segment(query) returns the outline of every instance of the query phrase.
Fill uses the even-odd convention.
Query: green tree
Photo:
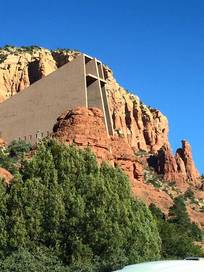
[[[181,196],[179,196],[174,199],[174,203],[172,207],[170,207],[169,214],[169,222],[172,223],[176,224],[179,229],[187,234],[193,239],[197,241],[201,241],[202,239],[202,232],[200,228],[194,223],[191,223],[190,218],[187,211],[184,198],[181,194]]]
[[[173,213],[171,208],[171,213],[174,217],[167,221],[161,210],[154,204],[150,204],[150,209],[153,215],[157,221],[157,224],[162,242],[162,257],[166,259],[171,259],[184,258],[187,256],[203,256],[203,252],[201,248],[195,244],[195,237],[200,238],[200,233],[201,231],[196,224],[192,224],[190,223],[186,224],[186,222],[190,222],[190,219],[184,220],[177,220],[175,214],[182,214],[182,212],[177,213],[177,209],[182,209],[186,210],[184,206],[185,205],[182,201],[182,205],[180,207],[180,200],[178,206],[178,201],[179,200],[175,199]],[[184,214],[185,216],[189,216],[185,213]],[[195,233],[192,235],[193,231]]]
[[[109,270],[119,267],[127,263],[153,259],[158,259],[160,255],[160,240],[156,225],[148,208],[142,203],[132,198],[129,182],[127,176],[119,169],[104,164],[100,167],[97,165],[96,158],[90,150],[80,150],[73,146],[67,147],[55,141],[51,140],[40,144],[36,153],[30,161],[25,161],[21,171],[22,176],[21,189],[23,193],[17,193],[20,197],[20,202],[24,209],[23,214],[26,221],[27,239],[29,244],[30,240],[35,243],[37,241],[42,244],[53,249],[65,262],[78,268],[84,264],[92,264],[97,263],[100,269]],[[43,222],[37,226],[42,226],[42,230],[35,231],[36,235],[31,234],[30,230],[35,229],[30,222]],[[42,195],[37,201],[33,195],[40,190]],[[40,211],[36,220],[33,207],[34,207],[33,200],[35,204],[35,210]],[[29,209],[30,219],[26,212]],[[27,202],[26,195],[30,195]],[[39,184],[43,184],[41,190]]]
[[[15,158],[16,160],[21,158],[25,155],[24,154],[28,153],[31,149],[31,147],[32,147],[30,143],[26,143],[25,141],[21,140],[14,140],[8,147],[9,156],[12,158]]]
[[[7,246],[8,240],[7,225],[8,221],[7,214],[7,199],[8,197],[7,192],[7,188],[3,180],[0,177],[0,256],[2,255],[5,250]]]
[[[8,214],[9,222],[7,226],[8,233],[9,237],[8,242],[8,247],[9,251],[15,250],[21,247],[26,247],[28,243],[28,232],[27,234],[25,215],[24,208],[25,208],[24,204],[22,200],[23,186],[23,184],[21,180],[15,180],[12,185],[9,191],[7,208],[8,206]]]
[[[169,212],[169,222],[170,222],[174,223],[178,225],[185,230],[190,224],[190,219],[186,208],[185,201],[182,195],[180,195],[174,199],[174,203],[172,207],[170,207]]]
[[[0,166],[6,169],[16,176],[19,174],[18,171],[18,169],[25,154],[31,150],[31,145],[22,140],[17,141],[15,140],[7,147],[0,148]]]
[[[159,223],[160,234],[162,241],[162,255],[164,258],[171,259],[176,259],[180,258],[182,259],[189,256],[203,256],[203,251],[199,246],[195,245],[193,239],[185,232],[178,227],[178,225],[164,221]]]
[[[163,220],[165,219],[165,215],[164,214],[161,210],[162,209],[160,209],[153,203],[151,203],[149,207],[150,211],[151,211],[153,216],[158,220]]]
[[[36,247],[35,252],[29,251],[25,249],[20,249],[7,256],[4,258],[0,259],[0,271],[3,272],[36,272],[40,271],[43,272],[48,272],[52,271],[59,272],[70,272],[70,271],[69,267],[65,266],[56,256],[47,250],[42,250],[41,248],[37,248]]]
[[[72,267],[78,267],[87,271],[88,267],[97,271],[111,271],[128,263],[159,259],[160,255],[160,240],[157,227],[149,210],[145,205],[132,197],[128,178],[121,170],[105,164],[99,167],[93,154],[90,150],[80,150],[73,146],[65,146],[53,140],[41,142],[32,159],[24,161],[20,170],[21,176],[11,187],[9,201],[9,205],[11,222],[9,231],[11,248],[34,248],[42,245],[53,250],[61,259]]]

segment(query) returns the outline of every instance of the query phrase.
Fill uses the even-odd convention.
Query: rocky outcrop
[[[85,148],[88,147],[92,149],[96,155],[98,161],[100,162],[104,160],[109,162],[112,166],[118,166],[124,170],[129,177],[132,185],[132,189],[136,197],[144,200],[149,204],[153,202],[157,204],[165,213],[168,213],[168,209],[172,203],[171,198],[166,193],[154,188],[151,184],[144,184],[144,165],[140,159],[136,157],[133,149],[123,137],[117,136],[108,137],[103,120],[102,112],[99,109],[93,108],[88,109],[84,108],[76,108],[76,109],[68,111],[61,115],[58,119],[53,129],[53,137],[63,142],[70,144],[75,143],[81,148]]]
[[[103,120],[102,122],[103,117],[102,113],[99,109],[95,108],[90,109],[82,108],[75,108],[77,109],[67,111],[59,117],[53,129],[54,133],[54,137],[60,140],[69,144],[75,143],[80,147],[86,147],[90,146],[97,156],[100,161],[105,160],[112,161],[112,156],[110,150],[109,139],[108,139],[106,130]]]
[[[143,182],[144,180],[144,172],[143,174],[144,167],[142,163],[142,162],[137,159],[133,150],[129,144],[123,138],[116,136],[115,137],[111,137],[109,141],[111,149],[111,153],[113,158],[114,164],[114,166],[117,166],[124,170],[129,176],[131,180],[135,180]]]
[[[178,170],[182,170],[185,166],[185,172],[187,180],[192,181],[197,181],[199,177],[199,173],[197,169],[193,160],[192,153],[191,145],[185,140],[183,140],[182,143],[182,148],[178,149],[176,153],[177,160]],[[184,162],[181,164],[178,162],[182,160]]]
[[[13,178],[13,176],[10,172],[5,169],[1,167],[0,168],[0,178],[4,178],[2,179],[6,182],[4,183],[10,184]]]
[[[5,147],[6,146],[6,142],[1,138],[0,139],[0,148]]]
[[[94,108],[87,109],[85,108],[76,108],[76,109],[68,111],[60,116],[57,121],[53,129],[54,137],[60,140],[69,144],[75,143],[80,147],[84,148],[89,147],[93,150],[96,155],[99,162],[104,161],[108,161],[114,166],[118,166],[124,170],[128,175],[132,179],[136,179],[139,181],[144,181],[143,169],[143,165],[136,157],[133,150],[129,144],[123,138],[116,136],[109,137],[107,134],[103,119],[103,115],[100,109]]]
[[[199,183],[199,174],[196,168],[192,158],[192,153],[190,144],[186,140],[182,142],[182,148],[178,149],[174,157],[172,150],[169,145],[165,145],[155,154],[149,157],[148,161],[149,165],[154,168],[157,173],[163,175],[164,180],[175,182],[180,189],[185,190],[189,185],[189,183],[195,183],[193,184]]]
[[[178,174],[176,161],[174,156],[168,144],[163,146],[162,147],[157,153],[157,154],[150,156],[148,160],[149,164],[149,166],[154,168],[157,173],[163,175],[164,179],[166,180],[173,181],[177,180],[177,174]]]
[[[118,84],[114,78],[111,70],[107,68],[107,81],[106,88],[110,106],[110,110],[113,118],[113,125],[115,130],[118,135],[123,136],[132,147],[136,150],[143,150],[149,152],[155,152],[161,148],[164,145],[168,143],[168,121],[166,117],[159,111],[143,104],[137,96],[127,92],[127,91]]]

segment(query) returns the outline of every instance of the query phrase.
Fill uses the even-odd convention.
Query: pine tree
[[[7,212],[7,197],[8,199],[7,189],[5,184],[3,180],[0,177],[0,254],[2,254],[5,249],[6,249],[8,241],[7,225],[8,221]]]
[[[119,169],[104,163],[99,166],[93,153],[89,150],[80,150],[73,146],[65,146],[55,140],[41,142],[31,160],[24,160],[18,177],[8,191],[7,212],[9,219],[9,224],[7,228],[8,236],[8,244],[10,252],[17,250],[26,249],[34,251],[39,247],[44,247],[52,251],[74,271],[111,271],[129,263],[158,259],[160,255],[160,240],[156,224],[149,210],[144,204],[133,198],[127,176]]]
[[[172,207],[170,207],[169,212],[169,222],[170,222],[174,223],[178,225],[185,230],[185,229],[189,227],[190,223],[190,219],[186,208],[185,201],[182,195],[180,196],[179,196],[174,199],[174,203]]]

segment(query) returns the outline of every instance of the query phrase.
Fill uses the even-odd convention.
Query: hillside
[[[169,208],[172,204],[175,197],[186,192],[192,192],[193,196],[186,198],[186,202],[191,219],[204,228],[204,200],[203,181],[200,177],[193,160],[190,144],[185,140],[182,141],[182,147],[178,149],[174,156],[168,138],[168,119],[159,111],[143,104],[137,96],[129,93],[122,87],[116,81],[111,70],[105,65],[107,80],[106,88],[114,127],[115,135],[110,138],[107,135],[103,124],[101,112],[96,109],[85,109],[81,108],[73,109],[69,109],[60,116],[54,128],[53,137],[69,143],[75,142],[79,146],[91,146],[96,154],[99,161],[108,160],[114,166],[118,165],[129,175],[131,182],[133,191],[135,195],[144,200],[149,204],[155,203],[167,214]],[[19,92],[21,92],[38,80],[53,72],[66,63],[71,61],[81,52],[70,50],[56,50],[52,51],[34,46],[19,48],[8,46],[0,49],[0,101],[2,102]]]

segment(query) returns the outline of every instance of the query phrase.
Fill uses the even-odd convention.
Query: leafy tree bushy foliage
[[[190,237],[194,240],[197,241],[202,241],[202,232],[199,228],[195,223],[191,223],[186,207],[184,197],[181,195],[174,199],[174,203],[172,207],[170,208],[169,213],[169,222],[172,223],[176,224],[177,228],[178,227]]]
[[[0,246],[2,258],[0,264],[1,271],[91,271],[112,271],[126,264],[144,261],[157,260],[160,256],[160,238],[156,224],[149,209],[142,203],[132,197],[129,183],[127,178],[120,169],[112,167],[104,163],[99,167],[93,154],[88,150],[80,150],[73,146],[66,146],[54,140],[49,140],[41,143],[32,159],[23,161],[16,179],[8,189],[0,182]],[[9,154],[18,154],[19,148],[10,149]],[[32,267],[29,270],[25,267]],[[16,261],[19,265],[15,266]]]
[[[13,174],[17,175],[18,173],[16,164],[21,162],[25,154],[31,150],[31,145],[22,140],[17,140],[19,141],[14,140],[7,148],[0,148],[0,167],[6,168],[9,171]]]
[[[169,219],[165,221],[165,217],[161,210],[154,204],[150,204],[150,209],[154,217],[156,218],[160,235],[162,242],[162,249],[161,253],[163,258],[171,259],[184,258],[190,256],[204,256],[203,250],[197,245],[195,245],[195,241],[202,241],[202,232],[199,228],[195,223],[191,223],[188,215],[183,196],[180,196],[174,199],[174,203],[169,212]]]
[[[53,253],[46,249],[47,250],[45,250],[41,248],[35,248],[35,252],[30,252],[26,249],[19,249],[10,254],[7,258],[0,260],[0,271],[7,272],[41,272],[48,272],[52,271],[57,272],[70,272],[70,271],[69,267],[64,265],[57,257],[53,255]]]

